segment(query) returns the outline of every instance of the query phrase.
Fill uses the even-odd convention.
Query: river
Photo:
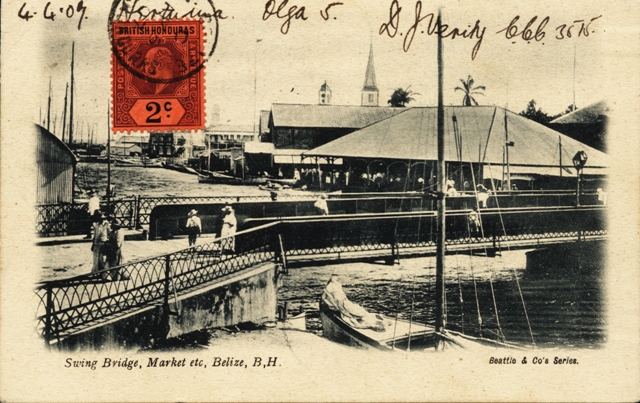
[[[601,277],[599,273],[591,273],[577,277],[571,277],[559,272],[541,278],[532,276],[525,271],[526,261],[525,251],[503,251],[502,255],[495,258],[464,255],[447,256],[446,282],[448,327],[468,334],[493,338],[528,346],[574,348],[599,348],[606,340],[603,312]],[[337,273],[349,298],[372,311],[409,320],[413,308],[413,317],[416,322],[434,322],[435,257],[413,259],[404,259],[400,266],[366,263],[335,264],[291,269],[279,293],[279,302],[289,301],[292,311],[301,307],[308,311],[308,326],[311,331],[320,331],[317,309],[322,290],[332,273]],[[119,196],[135,195],[159,197],[174,196],[245,196],[266,194],[255,186],[235,186],[199,184],[196,176],[160,168],[112,167],[112,181]],[[79,163],[77,169],[77,182],[83,188],[106,189],[107,165]]]
[[[163,168],[121,167],[111,166],[111,182],[115,187],[116,194],[120,197],[137,195],[152,197],[216,196],[265,196],[269,194],[261,190],[256,186],[237,186],[199,183],[196,175],[189,174]],[[76,170],[76,184],[83,190],[98,189],[103,197],[107,184],[107,164],[101,163],[78,163]]]

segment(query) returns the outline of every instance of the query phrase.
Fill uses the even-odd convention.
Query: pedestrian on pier
[[[221,232],[220,234],[221,238],[227,238],[222,240],[221,245],[221,250],[223,254],[230,254],[234,253],[235,249],[235,237],[231,236],[236,233],[237,229],[237,219],[234,211],[231,206],[227,205],[222,210],[224,216],[223,216]]]
[[[122,265],[124,261],[122,250],[124,243],[124,232],[121,223],[118,219],[114,219],[111,224],[111,231],[109,235],[109,240],[107,250],[107,262],[108,268],[110,268]],[[124,280],[129,278],[127,274],[118,270],[116,270],[111,272],[112,280]]]
[[[195,245],[197,237],[202,231],[202,226],[200,218],[197,215],[199,211],[193,209],[188,213],[188,217],[186,227],[188,235],[189,242],[189,246]]]
[[[106,265],[107,243],[108,245],[110,230],[110,223],[106,216],[103,212],[98,211],[97,215],[98,221],[95,226],[95,230],[91,250],[93,253],[93,260],[92,273],[98,272],[104,270]],[[105,274],[103,278],[107,275]]]
[[[90,194],[90,198],[88,202],[87,210],[88,216],[90,223],[85,239],[92,239],[92,229],[94,228],[94,224],[100,220],[95,214],[100,210],[100,198],[98,194],[95,190],[91,190],[89,194]]]
[[[477,208],[475,208],[469,213],[468,218],[470,236],[477,238],[479,234],[481,225],[480,217]]]
[[[326,199],[327,199],[327,195],[323,194],[315,201],[314,206],[316,210],[319,215],[328,215],[329,211]]]

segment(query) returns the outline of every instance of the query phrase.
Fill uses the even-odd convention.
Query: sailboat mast
[[[66,127],[67,111],[67,99],[69,87],[68,82],[66,85],[64,103],[63,119],[62,136],[62,141],[64,144],[65,140]]]
[[[111,149],[110,145],[111,141],[110,113],[110,104],[108,104],[107,123],[108,134],[107,143],[107,161],[108,165],[107,176],[107,188],[106,192],[107,200],[107,209],[110,209],[111,205],[110,206],[111,196]]]
[[[69,117],[70,115],[69,124],[69,144],[71,145],[73,142],[73,116],[74,94],[74,60],[75,46],[75,42],[72,42],[72,49],[71,72],[71,81],[70,96],[70,100]]]
[[[439,8],[437,21],[438,29],[437,42],[438,88],[437,125],[438,162],[437,167],[437,234],[436,279],[435,283],[436,289],[436,299],[435,314],[436,318],[435,327],[436,332],[440,332],[444,331],[445,325],[445,301],[444,297],[445,293],[444,274],[445,244],[446,235],[445,230],[445,163],[444,128],[443,82],[443,63],[441,29],[442,24],[441,17],[441,11]]]
[[[52,94],[51,96],[52,89],[51,86],[51,78],[50,76],[49,89],[48,99],[47,116],[47,131],[50,131],[50,122],[51,118],[50,118]]]
[[[562,156],[562,147],[561,136],[557,136],[559,137],[559,161],[560,169],[559,173],[561,178],[563,175],[563,168],[562,163],[563,165]]]
[[[504,122],[505,128],[505,148],[506,168],[506,172],[507,190],[511,191],[512,188],[511,185],[510,167],[509,160],[509,149],[510,143],[508,133],[508,121],[506,109],[505,110]]]

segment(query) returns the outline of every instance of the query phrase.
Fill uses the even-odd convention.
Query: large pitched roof
[[[336,105],[289,104],[273,104],[271,110],[273,121],[275,127],[304,127],[327,128],[346,128],[359,129],[404,111],[406,108],[352,106]]]
[[[577,151],[584,150],[588,156],[588,167],[608,167],[608,158],[605,154],[533,121],[501,108],[490,106],[467,107],[449,106],[445,108],[445,160],[458,162],[452,117],[456,117],[459,133],[462,139],[462,160],[468,162],[482,162],[498,165],[503,164],[503,150],[506,139],[505,134],[505,115],[506,113],[509,142],[514,141],[514,146],[509,147],[509,161],[511,165],[535,166],[548,167],[559,166],[559,138],[562,138],[562,154],[563,166],[573,167],[571,160]],[[381,158],[409,160],[437,160],[437,133],[436,123],[437,107],[415,107],[404,109],[393,116],[309,151],[304,155],[364,158]]]
[[[602,121],[609,113],[609,109],[606,101],[601,101],[596,103],[562,116],[550,122],[552,124],[573,124],[577,123],[584,124],[597,123]]]

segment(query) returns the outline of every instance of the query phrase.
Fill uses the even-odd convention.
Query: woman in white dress
[[[222,240],[221,248],[222,252],[229,254],[234,253],[235,249],[235,239],[232,235],[236,234],[237,228],[237,220],[233,208],[230,206],[225,206],[222,210],[224,215],[222,221],[222,226],[220,234],[221,238],[228,237]]]

